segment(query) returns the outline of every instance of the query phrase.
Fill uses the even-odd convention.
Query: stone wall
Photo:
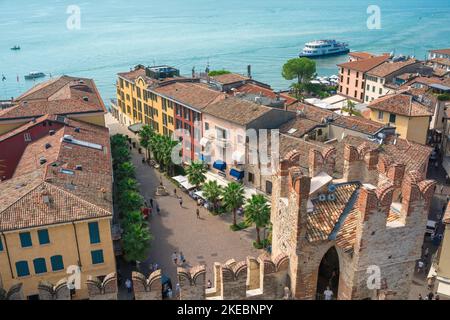
[[[89,295],[89,300],[117,300],[118,294],[118,290],[116,273],[109,274],[101,281],[96,277],[88,276],[87,284]]]

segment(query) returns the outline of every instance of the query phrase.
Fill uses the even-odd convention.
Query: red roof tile
[[[374,68],[384,62],[390,58],[389,55],[381,55],[383,56],[379,56],[361,60],[348,62],[340,64],[338,66],[343,68],[362,72],[366,72]]]

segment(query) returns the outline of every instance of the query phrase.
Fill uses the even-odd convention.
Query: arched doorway
[[[333,299],[336,299],[337,297],[339,285],[339,258],[335,247],[331,247],[324,256],[320,264],[318,273],[317,292],[317,299],[325,299],[324,295],[325,289],[326,291],[328,286],[333,293]]]

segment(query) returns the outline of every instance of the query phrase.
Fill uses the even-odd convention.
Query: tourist
[[[186,261],[184,256],[182,252],[180,250],[179,257],[179,261],[184,264]]]
[[[174,196],[177,197],[177,191],[175,187],[174,189],[173,193],[174,191]]]
[[[430,291],[428,295],[427,294],[428,300],[433,300],[434,295],[432,291]]]
[[[427,259],[429,255],[429,249],[428,246],[425,250],[424,255],[425,259]]]
[[[172,299],[173,295],[173,293],[171,289],[169,288],[167,291],[167,295],[169,299]]]
[[[132,283],[130,279],[128,278],[125,283],[126,289],[127,287],[127,292],[130,293],[132,292]]]
[[[197,219],[200,219],[200,211],[198,207],[196,210],[196,213]]]
[[[176,297],[179,297],[180,295],[180,285],[178,282],[176,285]]]
[[[178,256],[176,250],[172,255],[172,259],[175,265],[177,265]]]
[[[153,199],[151,198],[150,197],[149,202],[151,207],[153,208]]]
[[[435,296],[435,300],[440,300],[440,297],[437,293]]]
[[[419,294],[418,300],[423,300],[423,298],[421,294]]]
[[[424,262],[421,260],[419,260],[418,265],[418,273],[422,273],[423,271],[424,266]]]
[[[212,284],[210,280],[208,280],[207,284],[207,288],[210,289],[212,288]]]
[[[183,200],[181,196],[179,198],[179,202],[181,209],[183,206]]]
[[[325,300],[332,300],[333,293],[332,289],[331,291],[329,286],[327,286],[326,291],[325,289],[324,294]]]
[[[159,268],[159,266],[156,262],[154,265],[154,269],[156,272]]]
[[[158,204],[156,204],[156,210],[158,215],[160,215],[160,208]]]

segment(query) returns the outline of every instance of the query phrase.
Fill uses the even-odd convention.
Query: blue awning
[[[244,176],[244,171],[240,171],[235,169],[231,169],[230,171],[230,175],[232,176],[238,180],[242,180]]]
[[[220,160],[218,160],[214,162],[213,167],[214,168],[221,171],[225,171],[226,167],[226,163]]]

